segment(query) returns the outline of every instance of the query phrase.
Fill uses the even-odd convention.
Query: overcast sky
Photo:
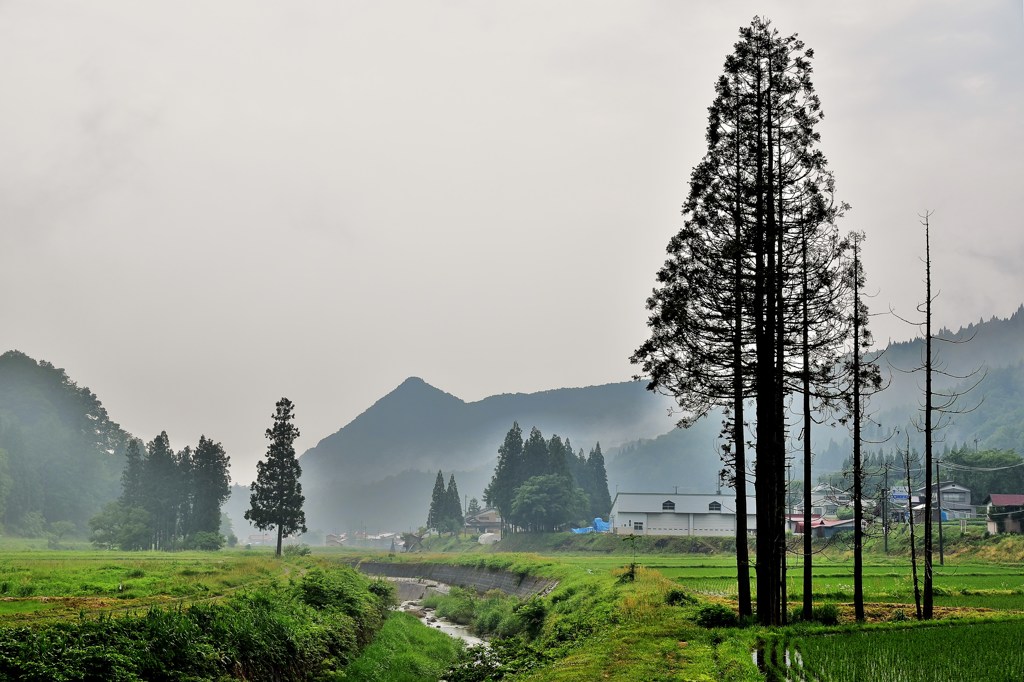
[[[841,198],[854,206],[841,227],[867,232],[866,261],[873,310],[911,314],[923,295],[923,234],[916,214],[931,209],[938,323],[953,326],[1013,313],[1024,300],[1024,25],[1021,0],[878,0],[850,2],[596,1],[231,1],[192,3],[125,0],[7,0],[0,4],[0,346],[52,362],[98,395],[115,421],[147,441],[166,429],[175,448],[196,443],[201,433],[225,444],[237,482],[251,482],[277,398],[295,401],[301,452],[338,429],[411,374],[471,402],[493,394],[625,381],[634,373],[627,357],[645,339],[645,301],[680,217],[690,171],[703,155],[706,114],[716,78],[741,26],[763,13],[785,34],[798,33],[815,52],[815,82],[827,116],[819,131]],[[873,322],[878,341],[909,339],[916,331],[891,318]]]

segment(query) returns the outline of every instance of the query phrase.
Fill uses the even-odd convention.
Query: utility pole
[[[944,565],[943,538],[942,508],[941,497],[941,479],[939,473],[940,458],[936,458],[935,466],[936,470],[936,490],[938,511],[939,549],[940,565]]]
[[[884,463],[884,482],[882,502],[882,518],[883,528],[884,550],[887,555],[889,550],[888,545],[889,524],[888,503],[889,494],[888,481],[889,462]]]

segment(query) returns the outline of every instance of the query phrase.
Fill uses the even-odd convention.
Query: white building
[[[609,519],[613,534],[627,534],[707,536],[730,536],[735,534],[736,525],[735,496],[731,494],[629,493],[617,493],[613,502]],[[756,530],[756,510],[754,497],[747,495],[747,530],[751,533]]]

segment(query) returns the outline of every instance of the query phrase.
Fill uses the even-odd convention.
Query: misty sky
[[[623,381],[635,372],[627,357],[645,339],[645,301],[680,217],[690,171],[703,154],[706,113],[717,77],[742,25],[763,13],[785,34],[796,33],[815,51],[815,83],[827,116],[819,131],[841,198],[853,206],[841,228],[867,232],[866,264],[873,311],[912,315],[923,294],[923,234],[916,214],[931,208],[937,323],[952,326],[1012,313],[1024,300],[1024,24],[1021,0],[876,0],[840,3],[681,1],[228,1],[185,3],[126,0],[8,0],[0,4],[0,235],[0,350],[17,349],[55,364],[98,395],[114,420],[147,442],[164,429],[177,449],[197,442],[201,433],[225,444],[237,483],[252,481],[276,399],[287,395],[296,405],[300,452],[337,430],[411,374],[469,401],[495,394]],[[872,322],[877,341],[910,339],[917,330],[885,316]]]

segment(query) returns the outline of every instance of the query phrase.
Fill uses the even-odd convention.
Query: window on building
[[[720,512],[722,508],[721,503],[717,502],[718,501],[714,501],[709,504],[708,509],[711,512]]]
[[[634,522],[633,523],[633,530],[636,532],[642,532],[644,529],[643,524],[644,526],[643,522],[636,521]]]
[[[675,503],[670,500],[665,500],[662,505],[662,511],[675,511]]]

